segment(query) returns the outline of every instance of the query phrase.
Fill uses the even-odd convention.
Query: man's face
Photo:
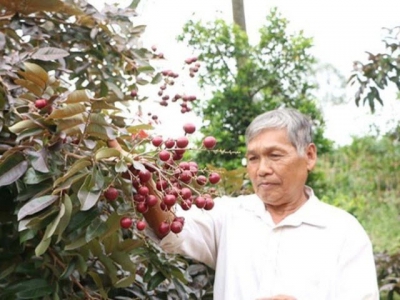
[[[296,149],[289,140],[286,129],[268,129],[260,133],[249,142],[247,148],[247,170],[255,192],[262,200],[266,205],[276,206],[285,205],[298,200],[304,196],[304,186],[308,175],[308,171],[312,170],[316,162],[316,149],[314,144],[308,145],[304,156],[299,156]]]

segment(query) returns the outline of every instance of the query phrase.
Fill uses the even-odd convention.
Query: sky
[[[353,62],[357,60],[366,61],[366,51],[375,52],[383,51],[383,27],[393,27],[400,24],[400,18],[398,14],[399,0],[256,0],[244,0],[245,5],[246,25],[250,41],[257,42],[258,32],[271,8],[276,7],[289,22],[289,31],[296,32],[303,30],[305,35],[313,38],[314,44],[312,51],[321,64],[332,64],[346,79],[350,76]],[[142,39],[143,45],[147,47],[157,45],[159,51],[163,52],[168,63],[173,67],[182,65],[183,59],[194,54],[187,46],[176,41],[176,37],[182,32],[183,23],[191,19],[195,20],[210,21],[217,17],[223,18],[230,23],[232,19],[231,0],[141,0],[137,11],[139,15],[135,25],[143,24],[148,25]],[[348,86],[344,91],[348,103],[340,105],[329,105],[325,103],[322,107],[327,125],[326,130],[326,136],[340,145],[349,144],[352,136],[364,135],[373,127],[385,132],[393,126],[393,120],[400,120],[400,100],[395,100],[396,94],[392,88],[383,94],[385,102],[384,107],[378,107],[377,112],[372,116],[368,107],[357,107],[350,98],[353,92]],[[164,118],[162,129],[169,132],[178,130],[178,126],[188,121],[195,121],[196,125],[202,123],[192,113],[171,117],[172,109],[171,113],[167,113],[168,117]],[[195,81],[186,84],[188,88],[195,89]],[[91,3],[100,8],[100,0],[92,0]],[[132,1],[120,0],[118,5],[123,6]],[[104,0],[111,4],[114,0]]]

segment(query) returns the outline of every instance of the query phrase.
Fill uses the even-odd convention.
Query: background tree
[[[394,85],[400,92],[400,26],[385,30],[387,34],[383,40],[387,52],[375,54],[368,52],[368,60],[365,64],[360,61],[355,61],[353,67],[354,71],[348,81],[350,85],[355,85],[356,91],[354,98],[357,106],[358,106],[362,100],[363,105],[368,104],[372,113],[375,111],[375,105],[378,101],[382,106],[384,102],[380,92],[391,85]]]
[[[175,146],[168,150],[162,145],[155,145],[148,133],[157,118],[134,105],[146,99],[140,86],[152,83],[167,84],[174,73],[160,74],[152,65],[152,61],[162,59],[162,55],[154,50],[140,48],[138,41],[145,27],[134,23],[136,0],[127,10],[108,5],[102,13],[83,1],[37,0],[19,2],[0,0],[0,280],[0,299],[114,299],[126,297],[130,298],[175,299],[202,298],[206,292],[208,272],[202,265],[193,264],[188,268],[188,261],[176,256],[167,256],[142,233],[142,215],[150,206],[151,195],[163,198],[173,183],[177,189],[182,180],[174,175],[186,146],[180,146],[179,153]],[[174,161],[162,162],[161,152],[174,155]],[[123,149],[108,148],[108,143],[117,139]],[[186,182],[191,193],[196,193],[204,189]],[[167,188],[158,188],[154,181],[163,179],[167,184]],[[190,174],[197,174],[193,167]]]
[[[266,23],[260,30],[260,42],[254,46],[249,44],[247,35],[237,25],[229,26],[222,19],[205,25],[200,22],[189,21],[184,28],[184,32],[179,38],[189,44],[199,56],[202,62],[204,71],[199,74],[199,86],[211,92],[205,96],[211,98],[201,102],[196,111],[205,120],[206,124],[202,129],[202,134],[217,136],[220,142],[219,146],[224,149],[244,151],[244,142],[243,137],[245,129],[253,118],[260,113],[281,106],[294,107],[305,113],[309,114],[315,121],[315,134],[317,144],[321,152],[329,151],[330,143],[322,136],[324,123],[316,102],[311,93],[313,86],[309,79],[315,59],[309,52],[312,45],[312,40],[300,34],[289,34],[287,28],[288,21],[280,16],[275,8],[267,18]],[[241,156],[233,156],[229,154],[216,155],[212,153],[204,153],[198,159],[217,166],[223,166],[229,169],[241,167]],[[237,69],[234,62],[241,58],[246,58],[245,63],[241,68]]]

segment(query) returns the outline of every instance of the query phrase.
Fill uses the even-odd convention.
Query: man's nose
[[[258,165],[257,175],[262,177],[273,173],[272,164],[270,160],[266,159],[261,159],[260,162],[259,167]]]

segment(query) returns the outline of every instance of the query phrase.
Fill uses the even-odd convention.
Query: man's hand
[[[297,299],[291,296],[283,295],[277,295],[275,296],[274,296],[266,298],[259,298],[256,300],[295,300]]]

